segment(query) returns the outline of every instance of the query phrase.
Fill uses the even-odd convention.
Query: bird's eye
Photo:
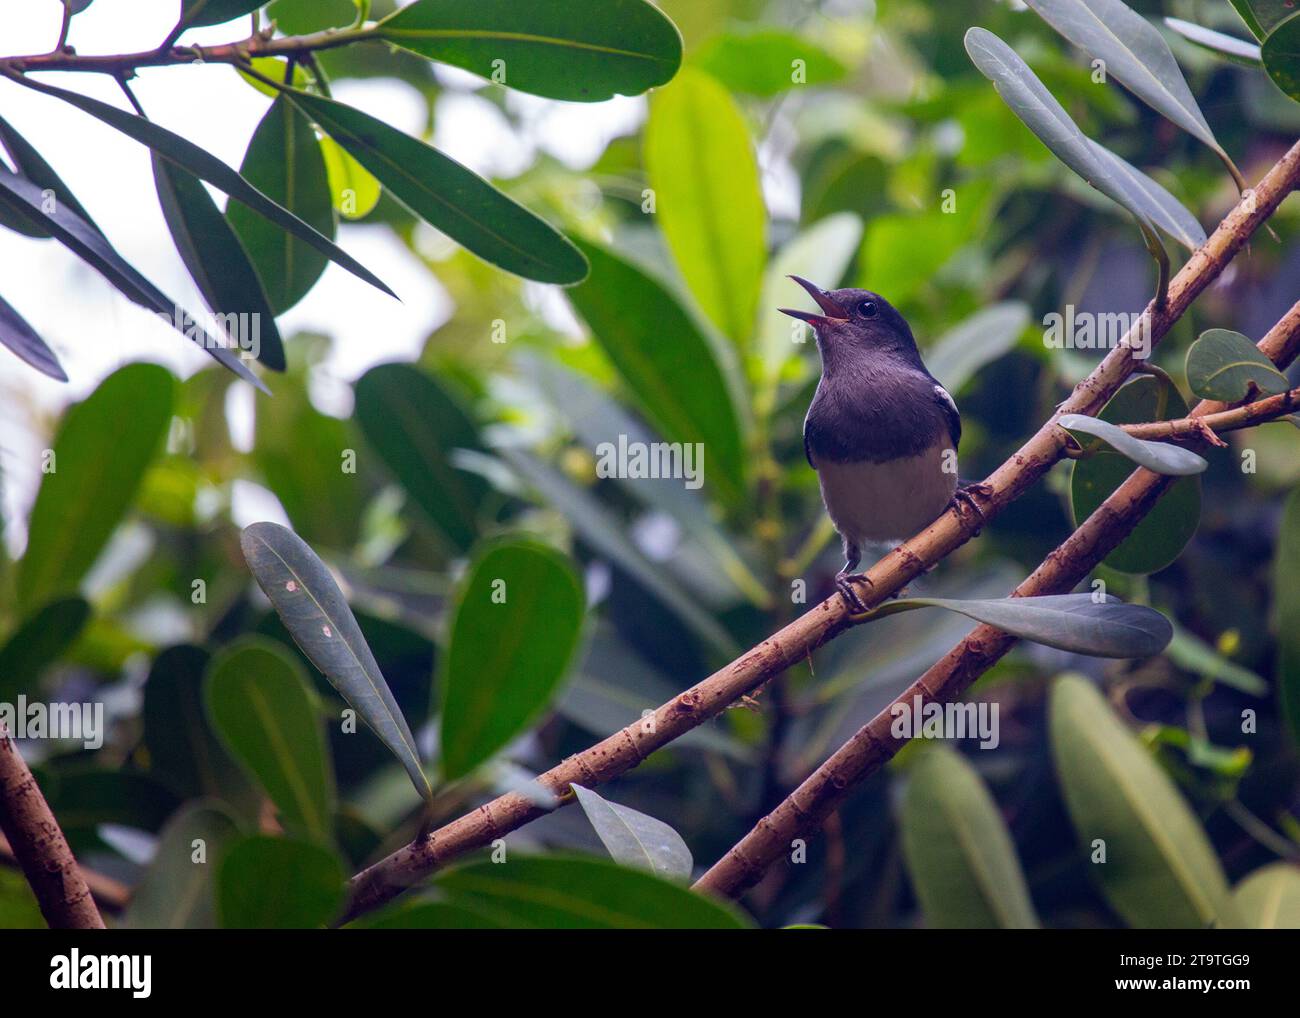
[[[857,305],[857,309],[862,316],[868,318],[875,317],[878,311],[876,302],[869,300],[864,300]]]

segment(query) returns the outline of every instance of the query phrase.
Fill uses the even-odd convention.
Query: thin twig
[[[45,920],[52,929],[103,929],[104,924],[90,891],[66,840],[31,772],[5,727],[0,723],[0,827],[33,891]]]
[[[345,921],[377,908],[449,862],[486,845],[562,804],[573,781],[591,787],[611,780],[641,763],[649,754],[709,719],[853,625],[843,600],[837,593],[819,604],[717,672],[644,717],[539,776],[535,784],[555,797],[550,807],[540,804],[537,794],[506,793],[377,862],[351,879]],[[1061,413],[1096,413],[1134,370],[1133,349],[1140,337],[1155,345],[1300,181],[1300,145],[1298,141],[1269,171],[1249,198],[1236,206],[1170,282],[1166,310],[1158,313],[1150,304],[1116,349],[1112,350],[1032,438],[986,479],[988,493],[979,501],[983,517],[987,520],[1022,494],[1060,459],[1068,437],[1054,422]],[[867,609],[871,609],[970,539],[983,522],[953,507],[917,535],[879,560],[856,587]]]
[[[895,704],[911,704],[917,696],[927,703],[954,700],[1013,646],[1017,638],[994,627],[981,624],[848,740],[773,811],[765,817],[694,884],[695,889],[732,897],[754,884],[785,851],[792,840],[814,832],[858,784],[879,770],[909,740],[894,735]],[[1089,574],[1139,524],[1175,479],[1139,468],[1014,590],[1011,596],[1024,597],[1068,592]],[[1295,355],[1300,336],[1300,305],[1298,301],[1259,344],[1260,350],[1284,368]],[[1203,400],[1188,415],[1197,419],[1215,411],[1221,404]]]

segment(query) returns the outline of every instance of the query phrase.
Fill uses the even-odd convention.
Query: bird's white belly
[[[828,461],[816,463],[823,500],[838,531],[853,543],[895,541],[909,538],[939,516],[949,503],[957,484],[955,456],[946,455],[952,449],[951,442],[940,441],[919,455],[880,463],[866,461],[842,463]]]

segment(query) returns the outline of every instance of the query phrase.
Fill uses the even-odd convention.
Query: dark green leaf
[[[751,346],[766,254],[766,212],[750,131],[741,112],[725,89],[701,70],[686,69],[666,88],[657,91],[651,101],[644,137],[646,173],[655,194],[655,214],[683,280],[708,318],[742,350]]]
[[[746,456],[741,424],[742,388],[731,351],[698,323],[660,282],[605,248],[584,240],[578,242],[591,265],[590,277],[566,293],[656,429],[668,442],[698,442],[703,448],[706,478],[712,490],[730,504],[741,504],[746,490]]]
[[[1114,77],[1140,99],[1213,150],[1227,163],[1232,164],[1216,140],[1188,87],[1165,40],[1154,26],[1120,0],[1024,0],[1063,36],[1096,59],[1103,61],[1106,75]]]
[[[385,284],[325,236],[252,186],[242,176],[198,146],[144,118],[83,95],[24,77],[24,84],[37,90],[64,100],[157,152],[164,158],[183,167],[302,240],[363,280],[392,296],[397,296]]]
[[[1063,428],[1100,438],[1136,464],[1158,473],[1171,476],[1187,476],[1204,472],[1209,465],[1204,459],[1192,451],[1172,444],[1139,439],[1129,434],[1119,426],[1100,419],[1078,414],[1065,414],[1055,422]]]
[[[1275,84],[1292,99],[1300,101],[1300,14],[1296,14],[1275,27],[1263,42],[1261,54],[1265,69]]]
[[[150,776],[130,770],[93,768],[75,764],[63,769],[48,765],[34,769],[43,794],[65,833],[87,834],[104,824],[120,825],[150,832],[158,831],[180,805],[180,801],[170,789]]]
[[[961,755],[942,746],[924,750],[919,761],[911,768],[900,819],[904,857],[928,927],[935,928],[986,929],[1001,928],[1035,928],[1039,926],[1012,840],[994,801],[983,781]]]
[[[238,835],[238,827],[228,814],[211,804],[193,803],[170,819],[160,834],[152,863],[134,890],[121,926],[131,929],[211,929],[217,927],[215,897],[216,875],[224,850]]]
[[[65,204],[46,205],[40,189],[29,180],[11,173],[0,165],[0,204],[46,229],[66,247],[97,270],[125,296],[162,317],[187,338],[195,342],[220,363],[260,388],[265,388],[236,355],[203,330],[173,301],[155,287],[120,256],[97,229],[89,225]]]
[[[400,761],[420,794],[427,798],[432,792],[420,764],[415,740],[344,597],[326,566],[300,538],[289,530],[272,523],[256,523],[244,530],[240,543],[250,569],[299,647]]]
[[[477,0],[472,5],[455,0],[418,0],[380,22],[382,37],[424,56],[465,69],[515,89],[557,99],[587,102],[603,101],[617,94],[634,95],[671,80],[681,63],[682,41],[673,23],[646,0],[562,0],[522,5],[512,0]]]
[[[346,150],[394,196],[420,217],[484,260],[520,276],[542,282],[569,284],[585,278],[588,269],[582,255],[562,233],[470,170],[430,146],[350,106],[304,92],[286,93],[323,131]]]
[[[285,370],[284,350],[272,310],[260,280],[242,244],[198,178],[154,153],[152,157],[154,177],[162,211],[179,254],[211,310],[225,325],[224,332],[233,347],[247,351],[272,370]]]
[[[1167,17],[1163,20],[1169,28],[1195,45],[1235,63],[1251,67],[1258,68],[1262,66],[1262,56],[1260,46],[1256,44],[1176,18]]]
[[[1226,879],[1209,839],[1177,788],[1086,679],[1066,675],[1056,681],[1051,694],[1049,714],[1053,754],[1065,801],[1088,865],[1110,903],[1130,926],[1146,928],[1203,928],[1209,925],[1233,926],[1235,918]]]
[[[0,648],[0,703],[14,703],[18,694],[35,694],[42,671],[74,644],[89,620],[91,612],[90,605],[81,597],[70,597],[53,601],[43,606],[23,621]]]
[[[287,827],[326,844],[333,836],[334,782],[319,714],[299,662],[279,645],[261,638],[242,638],[223,650],[210,664],[204,684],[204,698],[209,719],[233,756],[258,780],[276,806]]]
[[[442,772],[450,781],[464,776],[489,759],[526,729],[554,699],[575,651],[585,611],[584,587],[569,560],[554,550],[529,540],[514,538],[491,542],[476,555],[460,588],[440,671],[442,696],[441,735]]]
[[[1259,929],[1300,929],[1300,869],[1289,863],[1274,862],[1252,872],[1233,889],[1233,900],[1239,917],[1246,928]]]
[[[221,24],[251,12],[263,6],[267,0],[183,0],[181,22],[188,26],[203,26]]]
[[[355,416],[366,438],[409,495],[447,541],[457,550],[468,550],[479,532],[478,513],[489,487],[481,476],[458,469],[454,464],[457,450],[483,451],[475,423],[465,410],[433,379],[415,366],[393,363],[372,368],[355,385]]]
[[[27,549],[17,571],[18,602],[30,610],[63,593],[74,591],[85,572],[90,568],[130,506],[147,469],[161,445],[171,418],[175,382],[165,369],[151,364],[131,364],[112,373],[88,398],[68,411],[53,444],[52,457],[33,506]]]
[[[1273,571],[1274,624],[1278,639],[1277,683],[1281,713],[1295,745],[1300,747],[1300,628],[1295,623],[1300,617],[1300,487],[1292,491],[1285,502],[1278,533]]]
[[[209,654],[198,646],[178,645],[163,650],[154,661],[144,687],[142,713],[144,746],[148,754],[151,772],[186,797],[209,796],[232,802],[244,799],[251,787],[209,726],[203,702],[203,679],[209,663]]]
[[[466,908],[442,902],[423,901],[411,904],[403,903],[368,917],[363,917],[348,924],[348,929],[501,929],[501,924],[492,921]]]
[[[0,117],[0,142],[8,153],[18,173],[27,178],[44,190],[52,191],[56,201],[67,205],[88,225],[98,231],[93,219],[49,163],[8,123]],[[39,226],[33,226],[34,235],[49,236],[49,231]]]
[[[1228,0],[1256,37],[1262,40],[1280,24],[1296,13],[1295,0]]]
[[[573,792],[600,839],[615,861],[631,867],[640,867],[665,878],[689,880],[693,867],[693,859],[690,850],[678,832],[664,822],[628,807],[608,801],[595,792],[573,783]]]
[[[325,237],[334,239],[336,224],[325,162],[311,124],[283,95],[274,100],[251,138],[240,169],[242,176],[253,186]],[[322,275],[330,259],[304,239],[289,233],[244,204],[233,203],[226,216],[250,257],[276,315],[283,313],[301,300]]]
[[[924,607],[937,607],[957,612],[1021,638],[1071,652],[1094,656],[1124,658],[1146,657],[1161,653],[1172,637],[1172,626],[1162,614],[1148,607],[1124,603],[1111,596],[1097,601],[1091,593],[983,600],[932,598],[901,598],[886,603],[877,613],[883,615]]]
[[[221,927],[228,929],[305,929],[323,927],[337,915],[343,901],[344,875],[339,863],[332,853],[314,844],[280,838],[253,836],[234,843],[224,855],[218,870],[217,903]]]
[[[1191,345],[1186,358],[1186,371],[1188,384],[1194,393],[1203,398],[1231,403],[1258,396],[1270,396],[1286,392],[1290,387],[1288,380],[1256,345],[1240,333],[1218,328],[1207,330]]]
[[[1122,572],[1145,574],[1163,569],[1177,558],[1196,530],[1199,522],[1201,498],[1199,477],[1191,476],[1177,480],[1132,532],[1105,560],[1106,565]],[[1075,462],[1070,481],[1071,508],[1076,525],[1085,519],[1131,475],[1134,465],[1126,456],[1104,447],[1087,458]],[[1139,423],[1187,416],[1187,408],[1180,395],[1171,386],[1163,414],[1158,414],[1159,386],[1154,377],[1142,376],[1124,385],[1098,416],[1114,424]]]
[[[59,381],[67,382],[67,376],[56,355],[45,342],[9,303],[0,297],[0,342],[28,364],[44,374]]]
[[[692,58],[691,63],[707,72],[731,90],[766,97],[807,86],[815,87],[834,83],[844,78],[848,69],[820,45],[794,33],[777,29],[761,29],[756,31],[730,32],[714,37],[704,44]]]
[[[469,908],[511,928],[572,929],[734,929],[750,925],[732,906],[695,893],[674,882],[603,860],[551,856],[543,857],[514,857],[507,863],[478,862],[447,871],[435,880],[435,886],[446,892],[452,904]]]
[[[275,20],[281,32],[290,35],[300,35],[313,33],[329,28],[348,25],[356,18],[356,8],[351,0],[275,0],[267,9],[267,17]]]

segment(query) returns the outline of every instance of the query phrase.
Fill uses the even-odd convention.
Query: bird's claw
[[[858,615],[866,614],[867,610],[853,586],[853,581],[863,581],[869,586],[873,586],[870,580],[865,574],[842,571],[836,574],[835,580],[836,586],[851,614]]]
[[[978,536],[987,520],[980,506],[976,500],[976,496],[987,498],[991,496],[993,492],[992,486],[984,482],[974,482],[967,484],[959,485],[954,492],[949,504],[962,516],[962,505],[967,507],[970,515],[978,521],[973,530],[971,536]]]

